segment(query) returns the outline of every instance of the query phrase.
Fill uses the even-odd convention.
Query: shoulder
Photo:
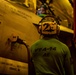
[[[64,43],[60,41],[60,45],[61,43],[60,47],[61,46],[64,53],[67,54],[65,53],[70,53],[69,47]]]
[[[64,49],[69,49],[67,45],[59,40],[57,39],[54,40],[58,43],[59,43],[60,46]]]
[[[37,45],[41,42],[41,39],[36,41],[31,45],[31,48],[36,46]]]

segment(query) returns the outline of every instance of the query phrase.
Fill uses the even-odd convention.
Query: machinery
[[[39,22],[43,20],[42,18],[38,16],[34,13],[30,11],[27,7],[19,3],[17,3],[12,0],[0,0],[0,74],[3,75],[1,74],[6,75],[28,75],[29,73],[29,63],[28,63],[30,56],[29,58],[29,53],[27,48],[29,48],[34,42],[40,38],[40,36],[37,30],[38,26],[39,26]],[[60,28],[61,34],[65,33],[69,34],[73,34],[74,33],[73,30],[70,29],[61,25],[60,24]],[[60,38],[64,36],[65,34],[60,37]],[[45,18],[44,20],[46,20]]]
[[[28,75],[28,54],[26,46],[22,43],[20,42],[24,41],[26,45],[26,42],[29,47],[30,47],[32,43],[39,39],[39,35],[36,28],[33,24],[33,23],[37,23],[39,22],[41,18],[39,17],[29,10],[28,9],[27,7],[23,7],[19,4],[15,3],[13,3],[13,1],[0,0],[0,71],[1,75],[3,74],[4,75],[4,74],[11,75]]]

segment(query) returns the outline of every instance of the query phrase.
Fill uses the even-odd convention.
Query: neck
[[[43,39],[49,39],[54,38],[58,39],[57,35],[45,35],[44,34]]]

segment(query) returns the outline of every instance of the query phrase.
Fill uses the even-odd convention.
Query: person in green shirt
[[[33,62],[35,67],[36,75],[74,75],[73,68],[73,63],[71,61],[71,56],[70,51],[67,45],[58,40],[57,36],[59,33],[60,28],[59,27],[57,23],[55,22],[57,21],[48,21],[46,22],[42,22],[40,26],[39,25],[39,29],[38,31],[42,36],[42,38],[37,41],[30,47],[32,59]]]
[[[41,5],[41,6],[37,11],[37,15],[43,18],[48,15],[46,13],[47,10],[46,5]]]

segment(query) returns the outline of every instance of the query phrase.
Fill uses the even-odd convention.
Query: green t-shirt
[[[47,40],[41,39],[39,40],[32,45],[30,49],[31,49],[32,58],[35,66],[36,71],[36,75],[48,75],[46,74],[51,75],[74,75],[73,72],[73,68],[71,62],[70,63],[71,55],[69,49],[67,46],[58,40],[54,38],[52,38]]]
[[[47,14],[39,14],[40,17],[44,18],[46,15]]]

